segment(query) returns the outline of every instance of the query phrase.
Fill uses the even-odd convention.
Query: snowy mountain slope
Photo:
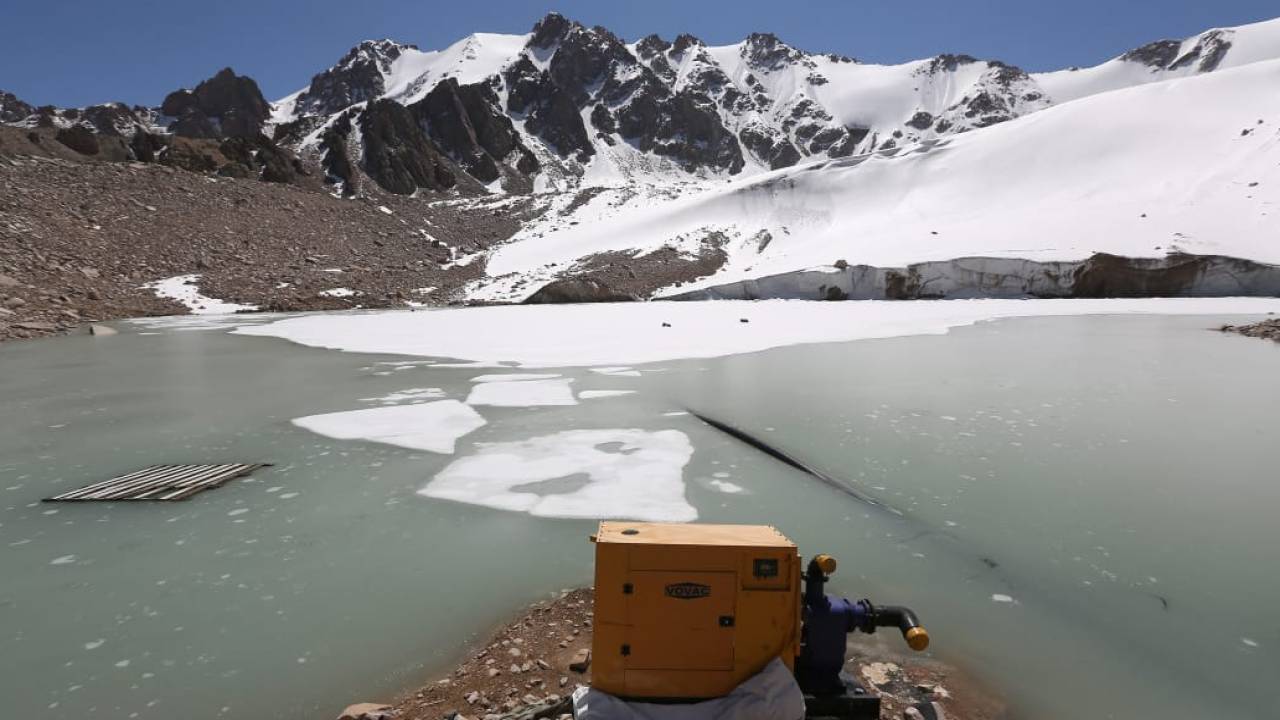
[[[290,141],[295,149],[317,151],[326,130],[344,115],[354,119],[372,99],[387,99],[412,107],[442,81],[451,77],[461,85],[486,85],[494,94],[496,107],[510,117],[523,145],[539,161],[532,186],[543,191],[672,181],[677,175],[716,182],[794,165],[815,157],[847,157],[983,128],[1088,95],[1280,57],[1280,21],[1210,31],[1186,40],[1154,42],[1091,69],[1031,74],[1001,62],[950,54],[891,66],[865,64],[846,57],[806,53],[768,33],[757,33],[733,45],[711,46],[688,34],[669,41],[652,35],[627,44],[604,28],[588,28],[552,13],[525,35],[474,34],[440,51],[424,51],[387,40],[364,42],[301,91],[277,102],[273,121],[305,130]],[[363,165],[359,144],[349,147],[356,166]],[[448,145],[438,148],[445,157],[459,154]]]
[[[581,258],[610,250],[637,255],[718,233],[728,237],[728,261],[720,271],[683,290],[846,262],[885,267],[974,256],[1039,260],[1079,260],[1098,252],[1138,257],[1161,257],[1171,252],[1239,257],[1280,264],[1280,95],[1257,90],[1280,85],[1280,60],[1271,60],[1207,74],[1095,95],[983,130],[893,150],[811,163],[745,179],[690,197],[622,212],[613,217],[544,233],[532,227],[495,252],[487,263],[490,276],[552,278]],[[510,284],[499,279],[477,288],[477,296],[520,299]]]
[[[1101,92],[1247,65],[1256,62],[1280,58],[1280,18],[1233,28],[1214,29],[1184,40],[1162,40],[1148,44],[1094,67],[1035,74],[1031,76],[1057,104]]]

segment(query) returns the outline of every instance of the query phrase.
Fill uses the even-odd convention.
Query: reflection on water
[[[1280,587],[1275,470],[1280,347],[1203,331],[1221,318],[1093,317],[1009,321],[961,329],[948,335],[786,348],[742,356],[626,368],[562,370],[578,404],[521,406],[517,399],[545,397],[547,386],[499,388],[510,405],[476,406],[487,423],[460,438],[455,455],[313,434],[291,419],[412,402],[466,401],[481,370],[319,350],[213,330],[152,328],[108,338],[66,338],[0,347],[0,677],[0,694],[15,717],[313,717],[333,714],[348,701],[386,695],[444,666],[501,616],[540,596],[590,579],[592,521],[537,517],[521,510],[565,504],[580,510],[583,492],[597,492],[601,506],[625,497],[685,503],[705,521],[774,523],[806,551],[840,555],[839,591],[914,606],[929,625],[937,653],[968,665],[1009,692],[1024,717],[1071,718],[1095,714],[1119,717],[1275,717],[1280,709],[1270,686],[1280,668]],[[39,498],[150,463],[272,461],[276,466],[181,504],[48,505]],[[732,423],[854,486],[876,505],[838,493],[695,419],[686,408]],[[493,498],[468,480],[500,477],[494,488],[515,512],[477,505]],[[523,467],[533,454],[571,445],[575,452]],[[684,497],[669,498],[672,464],[682,468]],[[460,503],[442,499],[432,487],[471,491]],[[654,463],[652,480],[630,471],[641,461]],[[681,457],[678,435],[693,448]]]

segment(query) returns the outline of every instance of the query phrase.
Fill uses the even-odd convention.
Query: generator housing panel
[[[771,526],[757,526],[602,522],[595,538],[595,590],[592,655],[592,686],[618,697],[653,700],[697,700],[723,696],[778,657],[793,668],[800,641],[800,563],[796,545]]]

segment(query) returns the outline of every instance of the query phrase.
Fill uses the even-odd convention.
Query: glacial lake
[[[654,513],[694,513],[701,522],[772,523],[797,542],[803,554],[832,553],[841,560],[834,591],[915,608],[932,634],[932,651],[1004,691],[1019,718],[1280,718],[1274,683],[1280,675],[1280,345],[1208,330],[1250,316],[1092,316],[998,320],[933,335],[792,346],[718,358],[665,361],[618,369],[449,367],[400,356],[342,352],[235,334],[199,319],[115,324],[120,336],[60,338],[0,345],[0,696],[13,718],[332,718],[349,702],[388,698],[439,673],[520,606],[591,580],[593,520],[542,516],[583,511],[594,487],[605,504],[636,490],[637,474],[656,477]],[[476,377],[510,372],[560,376],[507,396],[512,405],[474,405],[485,424],[460,437],[452,454],[317,434],[290,422],[299,417],[472,397]],[[152,463],[270,461],[274,466],[181,503],[48,504],[42,498]],[[758,435],[880,500],[871,506],[835,491],[682,413],[691,408]],[[418,494],[475,491],[475,477],[511,470],[493,457],[506,451],[548,467],[526,483],[502,484],[491,503],[540,502],[506,509]],[[635,464],[606,457],[633,443]]]

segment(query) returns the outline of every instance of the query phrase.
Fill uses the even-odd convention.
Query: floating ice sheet
[[[446,392],[442,388],[431,387],[429,388],[411,388],[390,393],[379,397],[361,398],[361,402],[374,402],[385,405],[390,405],[442,398],[446,396]]]
[[[472,382],[480,383],[493,382],[508,382],[553,379],[561,377],[559,374],[551,373],[510,373],[508,374],[488,374],[477,376],[472,378]]]
[[[591,372],[603,375],[611,376],[634,377],[640,377],[642,373],[627,366],[620,366],[616,367],[611,367],[591,368]]]
[[[454,400],[443,400],[427,403],[391,406],[309,416],[293,419],[293,424],[321,435],[337,439],[359,439],[407,448],[446,454],[452,454],[458,439],[486,424],[485,419],[469,406]]]
[[[387,311],[374,313],[309,315],[236,330],[238,334],[280,337],[306,345],[360,352],[446,357],[496,364],[509,360],[530,367],[589,366],[725,356],[799,344],[946,333],[950,328],[1001,318],[1114,314],[1262,314],[1280,310],[1280,298],[1155,298],[1145,299],[884,301],[829,302],[777,301],[660,302],[532,306],[498,306],[435,310],[423,312]],[[750,324],[739,323],[740,317],[750,317]]]
[[[473,387],[467,399],[467,404],[510,407],[549,406],[562,406],[578,404],[569,386],[573,379],[557,379],[555,380],[532,380],[509,382],[482,382]]]
[[[587,390],[579,392],[578,397],[581,399],[589,399],[604,398],[628,395],[637,392],[634,390]]]
[[[424,496],[549,517],[641,520],[648,521],[691,521],[697,519],[697,510],[686,501],[683,470],[694,450],[686,434],[674,430],[604,429],[566,431],[521,441],[479,444],[477,453],[454,461],[418,492]]]

